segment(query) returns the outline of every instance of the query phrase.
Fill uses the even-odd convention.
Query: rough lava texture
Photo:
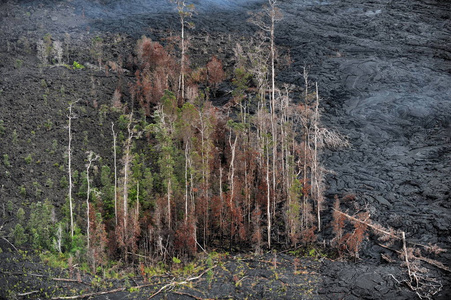
[[[451,246],[451,20],[451,1],[435,0],[338,0],[322,1],[282,0],[278,2],[285,18],[276,25],[277,45],[290,50],[293,66],[279,74],[280,81],[303,85],[302,67],[308,68],[311,81],[318,81],[322,99],[323,123],[348,136],[352,145],[351,149],[336,152],[326,151],[323,156],[326,168],[333,171],[327,175],[327,210],[336,195],[355,194],[358,202],[369,207],[372,219],[384,225],[405,231],[410,241],[425,244],[436,244],[448,250],[436,258],[449,267]],[[73,72],[61,67],[42,70],[36,57],[36,41],[49,32],[53,39],[63,40],[66,32],[71,36],[70,61],[96,63],[89,56],[90,40],[97,35],[111,38],[113,52],[111,59],[133,50],[133,42],[144,34],[156,39],[178,30],[178,20],[171,5],[164,1],[124,0],[84,1],[1,1],[0,8],[0,118],[8,132],[1,136],[1,155],[9,154],[10,165],[0,164],[2,224],[12,223],[14,212],[5,212],[5,203],[11,199],[15,209],[36,199],[43,192],[55,205],[61,206],[64,191],[57,182],[66,173],[57,166],[64,165],[66,99],[77,97],[87,99],[77,111],[80,118],[74,144],[96,140],[89,148],[106,157],[109,152],[101,146],[109,143],[109,123],[118,116],[105,116],[92,109],[95,98],[99,105],[110,105],[117,79],[114,74],[107,76],[102,72],[87,71]],[[293,258],[287,255],[280,258],[282,266],[278,275],[258,263],[272,259],[267,257],[251,258],[245,263],[231,259],[225,268],[215,272],[219,282],[214,286],[201,281],[183,292],[200,297],[264,298],[371,299],[414,299],[417,295],[395,280],[405,279],[405,270],[397,263],[389,264],[381,261],[380,254],[385,250],[369,240],[365,245],[359,262],[307,261],[302,263],[313,275],[302,278],[291,269]],[[216,49],[223,49],[231,43],[227,36],[252,36],[254,28],[246,22],[249,12],[257,9],[267,1],[220,0],[195,1],[199,13],[194,16],[196,38],[209,33]],[[18,269],[47,274],[49,278],[62,275],[32,262],[25,262],[6,241],[0,239],[0,298],[9,298],[5,287],[21,286],[16,294],[43,288],[49,292],[72,288],[81,291],[81,287],[67,283],[54,289],[55,281],[24,279]],[[431,267],[431,276],[440,279],[444,289],[433,299],[451,299],[450,274]],[[141,294],[122,293],[100,296],[95,299],[149,298],[150,290]],[[193,297],[167,292],[154,298],[189,299]],[[191,49],[191,56],[209,52],[205,45]],[[83,165],[83,151],[79,152],[74,164]],[[112,39],[119,34],[129,37],[113,43]],[[30,153],[33,160],[31,164],[23,161]],[[27,195],[20,194],[21,185],[27,189]],[[99,129],[94,133],[90,131],[94,122]],[[114,282],[115,287],[123,286],[124,282]],[[227,60],[228,53],[224,52],[221,57]],[[325,227],[325,238],[331,229]],[[14,142],[13,129],[18,136]]]

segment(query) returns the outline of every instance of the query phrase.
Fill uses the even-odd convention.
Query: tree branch
[[[180,285],[188,283],[188,282],[196,280],[202,277],[204,274],[213,269],[217,266],[216,265],[212,267],[207,269],[204,271],[199,275],[191,278],[186,279],[185,281],[177,282],[172,282],[163,286],[156,292],[149,297],[149,299],[151,299],[163,291],[171,287],[173,287],[177,285]]]

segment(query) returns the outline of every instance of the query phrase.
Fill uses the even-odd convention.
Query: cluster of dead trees
[[[124,112],[118,123],[112,125],[114,181],[108,167],[102,167],[101,186],[92,187],[90,170],[99,158],[93,152],[88,153],[85,175],[86,189],[86,223],[87,252],[93,264],[106,262],[108,256],[122,256],[126,261],[141,257],[156,259],[189,256],[212,245],[252,245],[257,253],[275,244],[295,246],[300,243],[311,243],[322,228],[323,177],[325,171],[320,162],[321,148],[347,146],[346,140],[338,134],[321,126],[318,86],[310,83],[305,68],[303,74],[304,87],[300,88],[276,83],[277,53],[274,41],[276,23],[281,17],[274,0],[270,0],[269,5],[250,19],[261,31],[260,37],[245,44],[237,44],[230,52],[235,52],[234,67],[227,77],[222,62],[214,55],[207,64],[192,69],[187,54],[189,50],[185,29],[194,8],[176,0],[182,33],[178,39],[170,40],[164,45],[143,36],[136,45],[135,80],[130,86],[130,99],[121,103],[120,96],[113,99],[114,109]],[[70,233],[73,240],[75,230],[72,192],[71,137],[72,103],[69,109],[69,143],[68,152]],[[216,108],[211,101],[222,83],[230,91],[228,104]]]
[[[122,149],[122,171],[119,181],[115,172],[114,222],[111,245],[126,257],[130,254],[166,258],[174,256],[194,255],[199,248],[204,249],[213,242],[231,245],[244,244],[253,245],[257,253],[263,248],[271,248],[273,243],[292,245],[314,242],[316,231],[321,231],[321,218],[324,170],[320,163],[320,148],[346,146],[346,141],[339,135],[321,126],[318,87],[308,82],[308,73],[304,70],[305,89],[296,95],[288,85],[276,86],[276,72],[275,23],[281,18],[274,1],[269,1],[269,6],[251,19],[262,31],[261,38],[245,45],[237,44],[233,50],[235,54],[235,66],[232,75],[226,78],[222,62],[214,55],[205,67],[190,69],[184,32],[177,44],[169,43],[165,46],[144,37],[138,41],[136,49],[136,83],[131,86],[132,102],[123,107],[127,113]],[[219,84],[227,79],[232,90],[228,105],[216,108],[209,99],[214,96]],[[182,32],[191,13],[183,3],[179,3],[178,10],[181,18]],[[151,151],[133,152],[136,143],[145,138]],[[135,111],[139,107],[151,123],[143,127]],[[93,225],[87,229],[104,228],[94,223],[99,221],[93,213],[89,213]]]

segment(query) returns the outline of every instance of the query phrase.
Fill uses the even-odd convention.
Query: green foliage
[[[67,252],[71,253],[72,254],[83,253],[85,250],[85,241],[84,237],[81,232],[81,230],[79,227],[75,227],[74,234],[73,238],[70,239],[70,235],[68,233],[69,238],[65,240],[67,240],[66,248]]]
[[[20,69],[21,68],[23,64],[23,60],[19,59],[16,59],[15,63],[15,67],[16,69]]]
[[[76,170],[72,172],[72,181],[75,186],[78,182],[79,178],[79,174],[78,170]]]
[[[24,227],[20,224],[16,224],[15,228],[14,226],[13,234],[14,240],[16,245],[19,246],[23,244],[28,240],[28,236],[26,235]]]
[[[244,131],[245,127],[245,124],[233,121],[234,120],[228,120],[227,122],[227,126],[232,129],[239,132]]]
[[[40,188],[40,186],[38,182],[33,182],[33,185],[35,189],[35,196],[38,197],[41,195],[42,191]]]
[[[171,116],[172,116],[176,115],[177,111],[177,101],[176,97],[172,91],[166,90],[165,89],[163,97],[161,98],[161,102],[163,109],[164,114]]]
[[[27,192],[25,186],[21,185],[19,188],[19,192],[24,198],[27,194]]]
[[[246,71],[246,69],[242,67],[234,69],[234,77],[232,81],[235,88],[232,93],[233,96],[239,101],[241,101],[244,95],[246,90],[249,88],[250,82],[252,78],[252,74]]]
[[[9,157],[8,154],[4,154],[3,157],[3,162],[6,167],[10,167],[11,166],[9,161]]]
[[[27,164],[30,164],[32,161],[32,154],[28,154],[30,155],[27,155],[24,159]]]
[[[53,124],[51,120],[49,119],[44,123],[44,127],[45,127],[47,131],[51,130]]]
[[[69,266],[68,265],[68,256],[60,253],[53,253],[48,251],[44,251],[39,255],[42,262],[53,268],[63,269],[67,270]]]
[[[129,116],[127,115],[120,115],[117,124],[119,129],[122,130],[126,130],[129,122]]]
[[[172,259],[173,263],[178,264],[182,263],[180,262],[182,261],[178,258],[177,257],[173,257]]]
[[[102,197],[103,206],[105,219],[110,219],[114,217],[114,186],[110,167],[107,165],[103,165],[101,169],[100,177],[100,181],[102,186],[100,190]]]
[[[213,278],[214,273],[213,272],[211,269],[213,266],[213,260],[214,254],[211,253],[210,252],[206,261],[207,267],[211,270],[207,271],[207,280],[209,284],[210,284]]]
[[[55,138],[52,142],[52,150],[55,151],[57,150],[58,146],[58,142]]]
[[[69,183],[68,182],[68,178],[67,180],[66,176],[62,176],[60,180],[60,187],[64,189],[67,188]]]
[[[18,140],[18,137],[16,129],[14,129],[12,135],[12,140],[13,144],[16,144]]]
[[[85,67],[85,66],[75,61],[73,63],[73,69],[77,70],[84,69]]]
[[[51,54],[52,50],[52,38],[51,34],[47,33],[43,38],[44,43],[45,47],[45,52],[47,57]]]
[[[11,214],[12,214],[14,210],[14,206],[12,201],[10,200],[8,200],[6,207],[8,213]]]
[[[78,191],[78,196],[82,198],[86,198],[87,196],[87,184],[88,184],[87,180],[87,176],[86,171],[83,171],[81,174],[81,185]]]
[[[47,200],[44,203],[40,201],[33,203],[30,208],[30,217],[28,221],[27,228],[30,234],[30,241],[34,249],[42,249],[51,250],[51,243],[54,232],[54,222],[52,218],[54,208],[52,204]]]
[[[23,208],[19,208],[16,215],[18,223],[21,224],[23,224],[25,216],[25,212]]]
[[[54,187],[53,186],[53,180],[50,178],[49,177],[46,181],[46,186],[50,188]]]
[[[47,83],[45,79],[41,79],[40,83],[41,87],[45,89],[46,88],[48,87]]]
[[[90,48],[90,53],[94,59],[98,60],[100,64],[100,62],[102,58],[103,50],[102,51],[103,45],[103,40],[101,37],[97,36],[92,39],[92,45]]]
[[[2,120],[0,120],[0,135],[4,135],[6,130],[6,129],[4,125],[4,121]]]
[[[103,41],[103,39],[99,36],[97,36],[92,39],[93,44],[100,43],[104,42]]]

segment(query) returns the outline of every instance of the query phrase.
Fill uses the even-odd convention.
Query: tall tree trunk
[[[184,15],[180,13],[181,19],[181,68],[181,99],[183,104],[185,97],[185,77],[184,79],[185,73],[185,24]]]
[[[233,200],[234,202],[234,195],[235,185],[234,181],[235,177],[235,166],[236,146],[238,138],[238,135],[235,135],[235,138],[233,144],[232,141],[232,128],[230,128],[229,139],[229,145],[231,149],[231,154],[232,156],[230,162],[229,174],[230,196],[229,202],[230,214],[231,223],[230,224],[230,243],[232,243],[233,236],[232,235],[234,223],[234,210],[233,212],[234,205]]]
[[[188,166],[189,154],[188,145],[189,144],[185,145],[185,225],[187,225],[188,215],[188,188],[189,184],[188,177]]]
[[[117,180],[117,160],[116,145],[117,135],[115,131],[114,130],[114,124],[112,121],[113,144],[113,149],[114,169],[114,204],[115,220],[115,224],[117,227],[118,221],[117,202],[117,185],[118,187]]]
[[[320,168],[318,159],[319,127],[319,102],[318,85],[316,82],[316,98],[314,118],[314,157],[313,161],[314,169],[315,191],[315,195],[317,202],[317,213],[318,231],[321,232],[321,210],[322,200],[321,181]]]
[[[71,145],[72,138],[71,125],[71,121],[74,117],[72,113],[72,106],[78,102],[79,100],[75,101],[77,102],[72,103],[71,102],[69,106],[68,125],[68,169],[69,185],[69,189],[68,193],[69,199],[70,220],[70,224],[71,238],[73,238],[74,232],[74,224],[73,211],[72,190],[72,175],[71,162],[72,158]]]
[[[270,180],[269,176],[270,170],[269,150],[267,146],[266,161],[266,171],[267,191],[267,236],[268,248],[271,248],[271,199]]]
[[[87,209],[87,248],[89,252],[90,246],[90,206],[89,202],[90,198],[90,191],[91,193],[90,186],[90,182],[89,171],[92,164],[95,161],[100,157],[97,155],[94,156],[94,152],[90,151],[88,153],[88,162],[86,165],[86,170],[87,190],[87,197],[86,201]]]
[[[168,228],[170,231],[172,226],[171,213],[171,180],[169,177],[167,187],[167,203],[168,213]]]
[[[124,170],[124,174],[123,195],[123,216],[124,232],[124,236],[128,235],[127,234],[127,225],[128,205],[128,175],[129,167],[131,156],[131,149],[132,139],[134,135],[133,131],[131,128],[132,123],[133,119],[133,112],[131,112],[129,117],[128,130],[128,135],[125,146]]]

